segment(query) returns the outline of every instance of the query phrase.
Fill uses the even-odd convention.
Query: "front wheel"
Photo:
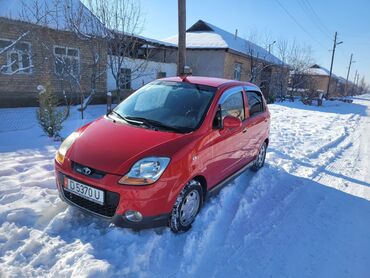
[[[180,232],[184,232],[190,229],[193,222],[201,207],[203,203],[203,197],[201,184],[195,180],[190,180],[184,188],[180,193],[176,200],[176,202],[173,207],[170,219],[169,225],[172,231],[176,233]]]
[[[252,167],[251,166],[252,171],[257,171],[261,168],[262,168],[265,162],[266,152],[267,147],[267,143],[265,142],[264,142],[261,147],[258,154],[256,159]]]

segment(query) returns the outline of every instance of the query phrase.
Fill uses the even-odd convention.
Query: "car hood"
[[[80,136],[73,144],[66,156],[71,160],[78,163],[98,170],[113,174],[124,175],[136,161],[147,156],[170,156],[179,148],[187,142],[186,138],[190,134],[183,134],[147,129],[120,122],[115,122],[105,117],[102,117],[83,128]]]

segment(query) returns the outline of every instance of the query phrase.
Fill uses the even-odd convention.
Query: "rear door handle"
[[[246,133],[247,132],[247,128],[245,126],[242,131],[244,133]]]

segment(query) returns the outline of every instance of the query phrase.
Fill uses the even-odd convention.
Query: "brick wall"
[[[224,73],[224,77],[228,79],[234,79],[234,68],[236,63],[240,63],[242,67],[241,76],[241,81],[249,81],[250,76],[251,62],[249,58],[243,56],[228,52],[225,53]]]
[[[0,73],[0,107],[31,106],[37,105],[37,86],[49,84],[49,88],[60,95],[63,90],[72,98],[76,98],[78,90],[76,82],[69,78],[62,79],[55,74],[55,59],[53,55],[54,46],[60,46],[77,48],[79,50],[80,62],[80,81],[81,91],[87,96],[91,90],[91,79],[93,60],[93,56],[92,47],[99,50],[94,53],[99,53],[100,61],[98,66],[101,72],[106,69],[107,59],[107,51],[104,43],[100,40],[88,41],[84,41],[78,38],[74,33],[63,31],[55,30],[36,25],[23,22],[0,18],[0,39],[16,40],[22,34],[28,31],[30,32],[22,41],[27,42],[31,44],[31,58],[33,67],[31,73],[22,73],[11,75]],[[96,89],[97,99],[104,98],[106,91],[106,74],[102,74],[96,85]],[[5,64],[7,55],[0,55],[0,66]]]

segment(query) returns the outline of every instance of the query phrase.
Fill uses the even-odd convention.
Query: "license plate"
[[[64,185],[66,190],[74,194],[91,201],[99,204],[102,205],[104,204],[104,191],[97,189],[70,179],[65,178],[65,183]]]

